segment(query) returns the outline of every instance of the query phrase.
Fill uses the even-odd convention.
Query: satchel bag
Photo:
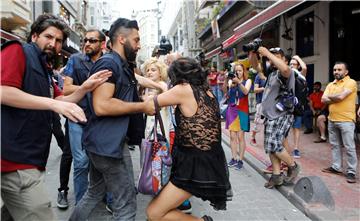
[[[172,162],[169,143],[166,138],[165,133],[163,122],[160,113],[159,106],[157,100],[157,96],[154,97],[155,111],[156,110],[154,127],[149,137],[142,140],[140,154],[140,163],[141,169],[139,177],[138,182],[137,188],[140,193],[147,195],[157,195],[161,190],[168,182],[170,177]],[[162,135],[157,133],[157,126],[159,122],[161,130]]]

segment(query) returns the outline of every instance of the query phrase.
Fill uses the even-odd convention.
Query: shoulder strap
[[[157,122],[159,122],[161,130],[163,136],[166,137],[165,135],[165,131],[162,119],[160,112],[160,108],[157,100],[157,95],[155,95],[153,99],[154,100],[155,110],[155,117],[154,132],[155,140],[157,141],[156,131],[157,129]]]

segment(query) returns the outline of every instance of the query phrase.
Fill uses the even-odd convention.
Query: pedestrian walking
[[[44,184],[45,169],[49,152],[52,130],[52,112],[60,113],[75,122],[86,122],[86,118],[82,109],[75,104],[87,93],[106,81],[111,72],[105,71],[97,73],[85,82],[70,96],[64,96],[51,78],[48,61],[51,61],[53,56],[58,54],[70,33],[67,25],[59,18],[50,14],[43,14],[36,19],[32,26],[26,43],[13,42],[1,50],[1,123],[1,196],[4,203],[14,220],[55,220],[51,207],[50,200]]]

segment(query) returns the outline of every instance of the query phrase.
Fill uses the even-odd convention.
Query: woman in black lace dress
[[[170,180],[158,196],[153,199],[149,204],[146,212],[149,220],[213,220],[208,216],[204,216],[199,218],[183,213],[176,209],[183,201],[193,196],[199,197],[204,200],[208,200],[215,210],[226,210],[226,201],[230,200],[232,196],[231,187],[229,180],[229,174],[225,157],[221,144],[221,135],[220,114],[218,105],[216,99],[209,89],[206,80],[206,74],[196,60],[189,58],[180,58],[173,63],[169,69],[169,76],[174,87],[158,96],[158,102],[161,107],[173,105],[177,105],[175,114],[176,118],[177,127],[175,131],[175,141],[173,155],[173,165]]]

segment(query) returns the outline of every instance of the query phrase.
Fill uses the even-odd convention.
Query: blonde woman
[[[155,89],[149,88],[145,89],[145,96],[154,96],[159,94],[167,90],[167,83],[166,83],[168,79],[167,71],[167,67],[165,63],[161,61],[156,58],[151,58],[145,62],[143,66],[143,72],[147,78],[157,83],[161,86],[161,89]],[[165,135],[168,141],[169,141],[169,131],[170,119],[169,112],[167,108],[163,108],[160,112],[163,122],[165,129]],[[155,116],[147,116],[145,132],[145,137],[148,137],[153,129],[155,120]],[[158,132],[160,132],[160,128],[158,126]]]
[[[228,164],[229,167],[233,167],[239,171],[243,166],[243,160],[246,146],[245,141],[245,132],[249,132],[250,126],[249,116],[248,95],[252,83],[250,79],[248,79],[248,75],[247,71],[241,63],[234,65],[235,76],[232,80],[232,84],[229,89],[227,96],[229,102],[226,117],[226,127],[230,132],[230,145],[232,154],[232,158]]]

